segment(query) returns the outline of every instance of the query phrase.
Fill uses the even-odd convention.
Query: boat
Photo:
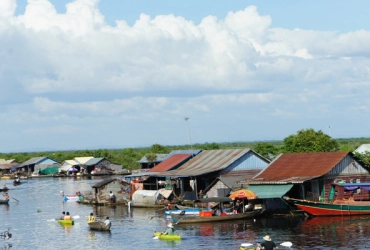
[[[7,200],[0,200],[0,204],[9,204],[9,199]]]
[[[154,237],[158,237],[158,239],[169,240],[181,240],[181,235],[175,234],[170,235],[166,234],[161,233],[163,232],[154,232]]]
[[[255,210],[248,212],[236,214],[223,214],[218,216],[210,215],[205,216],[187,215],[188,216],[183,215],[179,215],[171,214],[171,217],[174,223],[179,224],[201,223],[208,222],[213,222],[228,221],[244,219],[253,218],[258,216],[262,214],[262,210],[261,209],[259,210]]]
[[[91,230],[108,231],[110,231],[111,223],[107,226],[104,222],[92,222],[88,223],[88,224]]]
[[[20,179],[16,179],[13,181],[13,185],[16,185],[14,186],[19,185],[21,184],[21,183]]]
[[[62,225],[68,225],[66,226],[74,225],[74,220],[58,220],[58,223]]]
[[[77,194],[72,194],[70,195],[64,195],[64,198],[63,199],[65,202],[70,201],[78,201],[82,200],[82,196],[76,195]]]
[[[187,213],[181,214],[171,214],[172,221],[176,224],[186,224],[195,223],[212,222],[227,221],[245,219],[252,218],[261,215],[263,211],[262,209],[256,209],[248,211],[241,213],[225,213],[226,209],[223,208],[223,203],[228,202],[226,203],[231,203],[234,201],[228,197],[212,197],[210,198],[205,198],[197,200],[194,202],[205,203],[213,203],[214,207],[212,210],[204,211],[200,211],[198,215],[194,214],[184,215]],[[215,207],[219,207],[216,210]]]
[[[1,187],[0,192],[6,192],[10,189],[6,187],[7,188],[2,188]]]
[[[294,205],[308,214],[312,216],[343,216],[366,215],[370,215],[370,205],[369,194],[361,195],[363,190],[368,193],[370,188],[370,183],[334,183],[332,187],[328,201],[318,201],[302,199],[298,199],[292,198],[285,196],[282,198],[290,204]]]

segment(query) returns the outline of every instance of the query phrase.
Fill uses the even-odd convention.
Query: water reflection
[[[90,178],[59,178],[31,179],[9,191],[10,196],[14,197],[20,201],[11,200],[10,205],[0,205],[0,231],[10,227],[14,237],[8,243],[13,243],[13,249],[174,249],[239,249],[240,243],[262,241],[262,237],[268,234],[277,242],[290,241],[294,244],[292,249],[363,249],[370,245],[370,225],[368,217],[338,217],[303,219],[269,218],[261,218],[238,221],[187,225],[177,225],[176,232],[183,236],[181,241],[172,241],[153,240],[153,231],[164,231],[169,221],[165,219],[163,210],[136,208],[129,209],[124,206],[96,206],[84,205],[73,202],[64,202],[59,193],[62,189],[65,194],[73,194],[78,190],[83,193],[91,191],[91,185],[101,180],[101,176]],[[90,231],[85,217],[91,213],[92,211],[98,220],[103,220],[105,216],[109,216],[112,222],[111,232]],[[57,223],[55,218],[59,217],[62,211],[69,211],[74,216],[79,216],[74,226],[63,226]]]

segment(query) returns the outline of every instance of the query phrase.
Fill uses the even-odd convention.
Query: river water
[[[12,249],[179,249],[239,249],[240,245],[247,242],[254,243],[262,241],[262,237],[269,234],[275,242],[289,241],[293,243],[292,249],[370,249],[370,217],[294,219],[280,218],[261,218],[229,222],[187,225],[176,225],[176,232],[182,236],[182,241],[166,241],[153,239],[153,231],[164,231],[169,222],[164,216],[163,210],[133,208],[129,209],[125,206],[106,207],[95,207],[79,204],[73,201],[63,202],[63,198],[58,193],[63,190],[65,194],[73,194],[78,190],[84,193],[91,191],[91,185],[101,180],[99,176],[92,179],[52,178],[36,178],[25,180],[18,186],[13,186],[11,181],[0,181],[0,187],[5,183],[12,189],[8,192],[11,198],[9,205],[0,205],[0,233],[9,228],[14,237],[9,240],[0,239],[0,249],[5,249],[8,244],[12,245]],[[89,230],[85,216],[93,211],[98,220],[102,220],[106,216],[110,216],[112,223],[111,232],[102,232]],[[59,217],[62,211],[69,211],[73,217],[78,217],[73,226],[60,226],[55,219]],[[287,249],[285,246],[278,249]]]

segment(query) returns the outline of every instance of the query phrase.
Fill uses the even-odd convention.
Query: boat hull
[[[167,235],[163,234],[160,232],[154,232],[154,236],[160,238],[158,239],[169,240],[181,240],[181,236],[176,234],[171,235]]]
[[[262,212],[262,210],[256,210],[252,211],[238,214],[230,214],[223,216],[208,216],[204,217],[192,215],[177,215],[171,214],[171,217],[174,223],[179,224],[201,223],[208,222],[230,221],[235,220],[246,219],[255,217],[259,216]]]
[[[9,200],[0,200],[0,204],[9,204]]]
[[[200,209],[193,209],[189,208],[191,209],[182,209],[172,210],[168,210],[164,212],[166,216],[170,216],[172,214],[177,214],[194,215],[199,215]]]
[[[370,215],[370,202],[361,202],[351,201],[345,202],[345,201],[333,203],[319,202],[287,198],[286,200],[296,206],[300,209],[304,211],[313,216],[343,216],[366,215]]]
[[[58,220],[58,223],[62,225],[74,225],[74,221],[72,220]]]
[[[107,226],[106,226],[104,222],[91,222],[87,224],[90,226],[88,227],[92,230],[105,231],[110,231],[110,229],[111,225]]]

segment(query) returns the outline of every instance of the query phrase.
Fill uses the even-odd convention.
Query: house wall
[[[219,181],[206,193],[207,195],[207,197],[225,197],[230,193],[231,189],[224,184],[223,182]]]
[[[343,175],[347,175],[364,174],[368,174],[369,172],[365,169],[353,158],[349,155],[348,155],[342,159],[332,170],[328,172],[325,176],[330,176],[335,175],[333,176]]]
[[[109,160],[105,159],[101,161],[95,165],[95,167],[100,168],[104,167],[102,166],[108,167],[112,164],[111,163]]]
[[[51,159],[47,158],[43,160],[36,165],[38,165],[47,164],[45,165],[51,164],[49,165],[54,164],[59,163]]]

